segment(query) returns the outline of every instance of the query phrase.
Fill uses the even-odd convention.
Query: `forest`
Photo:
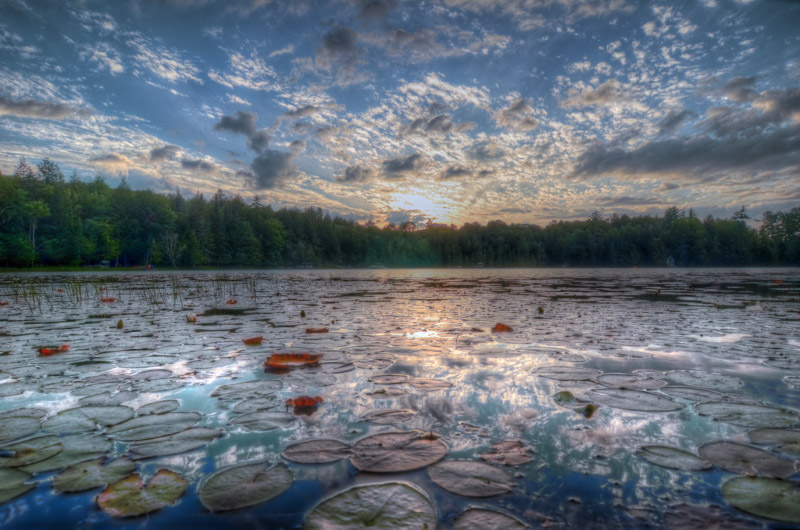
[[[100,174],[88,183],[74,174],[67,180],[57,164],[47,158],[33,168],[23,158],[12,175],[0,175],[0,266],[10,268],[53,266],[169,267],[174,268],[224,267],[234,268],[335,267],[369,267],[660,266],[800,265],[800,206],[785,212],[763,212],[759,228],[750,227],[744,206],[728,219],[698,218],[693,211],[670,206],[662,216],[592,215],[587,220],[554,222],[544,227],[531,224],[508,224],[499,220],[485,224],[467,223],[460,227],[432,224],[417,226],[411,223],[378,227],[329,216],[317,208],[276,210],[255,200],[247,202],[240,196],[229,197],[220,191],[207,200],[200,193],[190,198],[131,189],[125,180],[112,189]]]

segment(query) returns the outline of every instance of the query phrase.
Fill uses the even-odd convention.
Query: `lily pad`
[[[562,381],[586,381],[593,380],[604,373],[599,370],[583,367],[565,366],[546,366],[537,369],[533,372],[540,377]]]
[[[284,401],[276,396],[270,396],[268,397],[249,399],[237,403],[232,409],[235,414],[243,414],[271,409],[280,405],[284,405]]]
[[[31,474],[15,469],[7,469],[0,469],[0,504],[4,503],[22,495],[35,488],[36,484],[27,484],[26,481],[31,478]]]
[[[416,388],[416,389],[424,391],[434,391],[443,390],[452,387],[452,383],[445,381],[434,379],[415,378],[408,381],[408,383]]]
[[[795,472],[794,463],[789,460],[778,457],[764,450],[746,445],[725,441],[707,443],[699,448],[699,453],[701,457],[723,469],[739,474],[764,477],[783,478],[787,477]]]
[[[614,388],[624,388],[638,390],[650,390],[659,389],[667,385],[665,381],[648,377],[641,377],[636,375],[624,374],[604,374],[596,378],[596,381],[604,386]]]
[[[282,453],[283,457],[291,461],[306,464],[319,464],[335,462],[351,455],[351,449],[349,444],[335,439],[312,439],[295,443],[286,447]]]
[[[142,416],[154,414],[158,415],[171,412],[180,406],[180,402],[177,400],[171,399],[173,400],[163,400],[150,403],[143,405],[136,410],[137,416]]]
[[[506,493],[512,491],[514,484],[513,480],[506,472],[499,468],[481,462],[452,460],[441,462],[428,468],[427,472],[432,481],[444,489],[450,492],[469,497],[489,497]]]
[[[272,465],[268,462],[236,465],[219,470],[205,478],[200,484],[198,490],[199,497],[204,506],[213,512],[229,511],[259,504],[267,501],[281,494],[290,487],[294,479],[288,468],[283,464]]]
[[[772,428],[789,427],[797,424],[800,419],[795,413],[786,410],[760,405],[725,402],[708,402],[699,404],[695,407],[699,415],[709,416],[718,421],[747,428]]]
[[[725,500],[735,507],[748,513],[774,520],[793,523],[800,523],[800,484],[770,478],[738,477],[730,480],[723,484],[722,493]]]
[[[38,431],[41,427],[41,423],[39,419],[31,417],[9,417],[0,419],[0,443],[8,442],[25,437]]]
[[[603,405],[625,410],[648,412],[667,412],[682,409],[683,405],[663,396],[644,391],[623,389],[597,388],[586,393],[586,397]]]
[[[753,443],[762,444],[800,444],[800,430],[794,430],[770,428],[764,428],[748,432],[748,436]]]
[[[79,404],[82,406],[96,406],[119,405],[123,403],[137,399],[140,395],[136,392],[125,391],[115,393],[105,392],[84,397],[79,400]]]
[[[289,425],[296,420],[295,416],[286,412],[274,411],[258,411],[235,417],[229,422],[250,431],[268,431]]]
[[[19,467],[34,464],[50,458],[60,453],[63,449],[56,436],[43,436],[3,447],[1,451],[9,455],[0,457],[0,467]]]
[[[648,446],[643,446],[637,450],[636,454],[645,460],[653,464],[663,467],[688,471],[698,471],[712,468],[710,463],[693,454],[674,447],[655,445]]]
[[[216,388],[211,394],[211,396],[226,400],[242,400],[269,397],[282,388],[283,384],[277,380],[255,380],[223,385]]]
[[[97,500],[98,506],[109,515],[117,517],[134,517],[151,513],[174,503],[181,497],[188,487],[188,481],[180,475],[170,470],[160,469],[150,481],[145,485],[139,474],[135,473],[109,486],[98,495]]]
[[[34,390],[31,384],[24,382],[21,381],[17,382],[12,382],[0,384],[0,398],[16,396],[22,394],[28,390]]]
[[[163,414],[140,416],[116,425],[110,428],[108,432],[114,434],[115,437],[123,441],[134,441],[138,439],[146,439],[141,437],[146,435],[153,426],[166,426],[171,425],[179,430],[187,429],[184,425],[192,426],[199,422],[202,417],[198,412],[171,412]],[[179,432],[174,429],[173,432]]]
[[[530,462],[532,459],[531,455],[532,449],[519,440],[504,440],[499,442],[492,444],[487,452],[480,455],[480,458],[486,461],[511,466],[518,466]]]
[[[141,459],[182,453],[202,447],[222,435],[221,430],[198,427],[185,430],[169,435],[156,438],[148,439],[136,444],[132,444],[129,449],[134,459]]]
[[[414,410],[400,409],[378,409],[367,412],[362,416],[362,420],[378,424],[387,425],[401,423],[411,420],[415,415]]]
[[[414,486],[406,483],[393,482],[353,487],[321,502],[310,511],[303,526],[307,530],[342,530],[368,527],[375,530],[427,530],[437,528],[437,513],[427,496]]]
[[[720,506],[715,505],[705,506],[699,506],[684,504],[670,506],[670,511],[666,512],[663,517],[664,526],[669,530],[723,529],[728,530],[754,530],[763,529],[763,525],[759,522],[733,517],[723,511]]]
[[[678,370],[667,372],[665,375],[671,380],[683,386],[693,386],[712,389],[722,391],[730,391],[742,388],[744,384],[739,378],[701,371]]]
[[[713,390],[693,387],[679,387],[669,386],[660,389],[661,392],[670,396],[673,397],[690,401],[702,402],[707,401],[721,400],[725,398],[725,394]]]
[[[103,457],[86,461],[70,466],[65,469],[53,479],[53,488],[61,492],[80,492],[111,484],[125,477],[135,469],[136,463],[124,457],[108,462]]]
[[[366,391],[364,395],[377,399],[390,399],[401,396],[409,394],[409,391],[401,388],[380,388],[380,389],[368,392]]]
[[[144,381],[152,381],[157,380],[168,379],[172,377],[174,373],[170,370],[164,369],[155,369],[151,370],[148,370],[134,374],[130,376],[130,380],[137,382]]]
[[[528,530],[530,527],[518,519],[506,514],[497,511],[479,508],[469,508],[455,519],[453,525],[453,530]]]
[[[383,385],[402,384],[408,382],[410,378],[407,374],[376,374],[367,380],[375,384]]]
[[[75,435],[59,436],[52,435],[46,436],[46,440],[36,439],[38,444],[45,445],[52,442],[56,442],[62,446],[62,451],[49,458],[19,467],[24,471],[31,473],[37,473],[58,470],[82,461],[102,456],[112,449],[113,443],[102,435],[76,434]],[[33,444],[33,440],[25,442]]]
[[[66,433],[66,434],[87,432],[95,429],[99,426],[109,426],[121,423],[133,417],[134,412],[132,408],[120,405],[110,406],[84,406],[65,410],[46,420],[42,425],[44,430],[55,433]]]
[[[15,417],[21,417],[41,419],[46,416],[48,412],[47,409],[36,407],[23,407],[0,413],[0,419]]]
[[[376,434],[359,440],[353,445],[353,455],[349,461],[360,471],[378,473],[388,473],[409,471],[422,468],[441,460],[447,454],[447,447],[437,436],[417,431],[408,431],[404,432],[392,432]]]

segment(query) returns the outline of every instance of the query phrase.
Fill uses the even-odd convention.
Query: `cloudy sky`
[[[744,204],[755,214],[766,209],[787,209],[800,203],[800,1],[776,0],[635,1],[631,0],[399,0],[142,0],[92,1],[0,0],[0,170],[10,173],[22,155],[34,163],[48,156],[86,180],[101,172],[113,184],[125,175],[133,187],[188,194],[223,191],[278,206],[315,206],[352,219],[381,222],[426,219],[459,224],[469,221],[545,222],[586,217],[590,212],[657,213],[672,205],[727,217]]]

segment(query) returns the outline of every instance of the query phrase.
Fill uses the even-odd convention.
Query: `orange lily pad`
[[[263,364],[266,372],[279,373],[285,373],[293,369],[317,366],[322,356],[321,354],[299,353],[273,353]]]
[[[310,334],[317,333],[328,333],[328,330],[329,331],[327,327],[321,327],[319,328],[306,328],[305,332]]]
[[[235,299],[228,299],[227,301],[226,299],[226,304],[231,305],[237,304],[239,302]]]
[[[494,333],[507,332],[513,332],[513,328],[505,324],[499,323],[498,323],[490,330]]]
[[[261,344],[263,340],[263,336],[256,336],[248,338],[242,339],[244,344],[249,345],[257,345]]]
[[[5,300],[0,300],[0,306],[7,306],[9,305],[9,301]]]
[[[39,348],[39,354],[42,356],[46,356],[53,355],[65,352],[70,350],[70,345],[66,343],[63,343],[59,346],[43,346]]]
[[[113,297],[103,297],[99,300],[102,302],[107,303],[115,302],[117,298]]]
[[[303,415],[310,416],[317,410],[319,403],[323,403],[323,398],[319,396],[312,397],[308,396],[299,396],[295,398],[286,399],[286,406],[295,408],[293,411],[296,416]]]

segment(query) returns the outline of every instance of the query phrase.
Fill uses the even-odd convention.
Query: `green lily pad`
[[[10,453],[10,456],[4,456],[0,457],[0,467],[19,467],[34,464],[50,458],[60,453],[64,449],[56,436],[43,436],[28,440],[8,446],[3,447],[1,451]]]
[[[160,469],[150,481],[145,485],[138,473],[132,474],[125,478],[110,485],[98,495],[97,500],[98,506],[109,515],[117,517],[133,517],[148,514],[161,509],[174,503],[182,496],[188,486],[188,481],[180,475],[170,470]]]
[[[432,481],[447,491],[469,497],[489,497],[506,493],[512,491],[515,482],[506,472],[499,468],[481,462],[452,460],[454,461],[445,461],[428,467],[427,472]]]
[[[664,527],[670,530],[724,529],[729,530],[759,530],[764,528],[760,522],[732,517],[716,505],[702,506],[679,504],[670,507],[669,511],[664,514],[663,519]]]
[[[663,467],[688,471],[696,471],[708,469],[712,467],[710,463],[695,455],[677,448],[667,446],[653,445],[643,446],[636,451],[636,454],[645,460],[653,464]]]
[[[82,406],[96,405],[94,406],[115,405],[120,405],[123,403],[137,399],[139,396],[139,393],[127,391],[117,392],[118,393],[105,392],[84,397],[79,400],[79,404]]]
[[[375,384],[383,385],[402,384],[408,382],[410,378],[408,375],[402,374],[380,374],[372,376],[367,380]]]
[[[748,432],[748,436],[753,443],[762,444],[785,444],[800,443],[800,430],[794,430],[770,428],[764,428]]]
[[[0,420],[0,443],[8,442],[25,437],[38,431],[42,425],[40,419],[29,417],[9,417]]]
[[[794,523],[800,523],[800,484],[768,478],[737,477],[725,482],[722,487],[722,493],[725,500],[738,509],[757,516],[780,521]]]
[[[108,462],[102,457],[78,463],[66,468],[53,479],[53,488],[61,492],[80,492],[104,486],[116,482],[130,474],[136,467],[135,463],[124,457]]]
[[[157,425],[171,425],[180,426],[188,424],[190,426],[194,425],[203,418],[198,412],[171,412],[163,414],[140,416],[114,426],[107,431],[113,434],[118,438],[124,441],[133,441],[136,434],[142,429],[151,428]],[[184,427],[177,430],[182,430],[186,428]]]
[[[648,377],[643,377],[635,375],[625,374],[604,374],[596,378],[596,381],[604,386],[614,388],[624,388],[638,390],[650,390],[659,389],[667,385],[665,381]]]
[[[739,378],[701,371],[678,370],[665,373],[669,379],[683,386],[692,386],[705,388],[722,391],[730,391],[742,388],[744,384]]]
[[[696,411],[702,416],[709,416],[718,421],[747,428],[772,428],[789,427],[797,424],[800,419],[795,413],[781,409],[760,405],[725,402],[711,402],[701,403],[695,406]]]
[[[158,415],[174,411],[176,409],[180,406],[180,401],[173,399],[169,400],[163,400],[150,403],[140,406],[136,411],[137,416],[142,416],[154,414]]]
[[[387,425],[401,423],[411,420],[415,415],[415,411],[404,409],[377,409],[375,410],[369,411],[362,416],[361,420],[378,424]]]
[[[136,444],[132,444],[129,449],[134,459],[141,459],[182,453],[202,447],[222,435],[222,430],[197,427],[185,430],[169,435],[156,438],[148,439]]]
[[[417,431],[393,432],[376,434],[359,440],[353,445],[353,455],[349,461],[360,471],[378,473],[388,473],[409,471],[422,468],[441,460],[447,454],[447,447],[437,436]]]
[[[134,412],[132,408],[120,405],[111,406],[86,406],[65,410],[46,420],[42,425],[45,431],[67,434],[87,432],[94,430],[99,426],[109,426],[121,423],[133,417]]]
[[[530,527],[518,519],[509,515],[497,511],[478,508],[469,508],[455,519],[453,525],[453,530],[528,530]]]
[[[518,466],[530,462],[532,459],[531,453],[534,451],[520,440],[502,440],[491,445],[489,450],[485,453],[481,454],[480,458],[488,462],[512,466]]]
[[[36,388],[31,384],[24,382],[20,381],[18,382],[14,382],[4,383],[0,384],[0,398],[9,397],[15,396],[23,394],[26,390],[33,390]]]
[[[426,391],[434,391],[443,390],[452,387],[452,383],[445,381],[434,379],[416,378],[408,381],[409,384],[419,390]]]
[[[437,527],[437,516],[436,511],[426,494],[408,483],[393,482],[353,487],[321,502],[311,510],[306,519],[304,529],[309,530],[343,530],[369,527],[374,530],[431,530]]]
[[[541,377],[562,381],[586,381],[593,380],[604,373],[600,370],[582,367],[568,366],[546,366],[534,370],[535,374]]]
[[[229,511],[259,504],[267,501],[279,495],[288,489],[292,484],[294,479],[292,474],[284,464],[271,465],[268,461],[249,464],[241,464],[219,470],[205,478],[200,484],[198,490],[199,497],[204,506],[213,512]]]
[[[41,419],[46,416],[48,412],[47,409],[36,407],[23,407],[0,413],[0,419],[3,419],[13,417],[21,417]]]
[[[238,401],[258,398],[269,397],[282,388],[283,384],[278,380],[255,380],[223,385],[216,388],[211,394],[211,396],[226,400],[236,400]]]
[[[765,477],[782,478],[787,477],[795,472],[794,463],[789,460],[781,458],[761,449],[733,442],[722,441],[705,444],[698,449],[701,457],[723,469],[739,474]]]
[[[647,412],[667,412],[682,409],[683,405],[663,396],[644,391],[623,389],[597,388],[586,393],[586,397],[601,404],[615,408],[627,410]]]
[[[165,369],[155,369],[153,370],[148,370],[134,374],[130,376],[130,380],[138,382],[141,381],[150,381],[166,379],[173,377],[173,372],[169,370]]]
[[[281,399],[276,396],[248,399],[237,403],[232,409],[235,414],[244,414],[271,409],[285,404]]]
[[[16,469],[0,468],[0,504],[4,503],[20,496],[35,488],[36,484],[28,484],[24,482],[31,478],[30,474]]]
[[[349,444],[335,439],[312,439],[295,443],[286,447],[282,453],[283,457],[290,461],[307,464],[319,464],[335,462],[351,455],[351,448]]]
[[[691,387],[679,387],[670,386],[660,389],[661,392],[675,398],[683,399],[689,401],[703,402],[721,400],[725,398],[724,394],[714,390]]]
[[[236,361],[232,358],[226,357],[211,359],[203,359],[192,361],[186,364],[186,367],[192,370],[211,370],[227,366],[228,366]]]
[[[257,411],[233,418],[230,423],[240,426],[246,430],[263,432],[272,430],[290,425],[297,420],[293,414],[279,411]]]
[[[390,399],[409,394],[409,391],[401,388],[382,388],[373,391],[365,392],[364,395],[371,397],[375,399]]]
[[[50,440],[41,440],[37,443],[45,444],[55,441],[62,446],[62,451],[49,458],[20,467],[24,471],[31,473],[37,473],[58,470],[82,461],[102,456],[112,449],[113,443],[102,435],[86,434],[76,434],[65,436],[58,436],[52,435],[44,437]],[[25,443],[34,443],[32,440]]]

